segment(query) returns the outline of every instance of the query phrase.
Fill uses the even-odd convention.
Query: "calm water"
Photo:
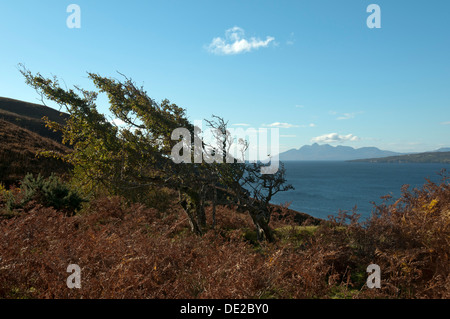
[[[389,194],[399,198],[402,185],[409,184],[410,188],[422,186],[425,182],[426,177],[436,182],[440,180],[439,171],[444,168],[450,171],[450,164],[412,164],[375,163],[328,162],[285,162],[287,181],[296,189],[277,194],[272,202],[278,204],[292,202],[289,208],[307,213],[315,217],[325,218],[329,215],[336,215],[340,210],[351,210],[356,204],[362,219],[370,216],[373,206],[369,203],[374,200],[377,204],[382,202],[380,197]]]

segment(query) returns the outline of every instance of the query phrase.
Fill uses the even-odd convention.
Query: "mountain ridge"
[[[42,117],[45,116],[50,120],[61,124],[65,124],[65,120],[70,116],[65,113],[46,106],[14,99],[4,97],[0,97],[0,119],[4,120],[42,136],[42,137],[49,138],[60,143],[62,140],[61,132],[54,132],[45,127],[45,123]]]
[[[385,150],[381,150],[376,147],[368,147],[354,148],[350,146],[346,146],[340,145],[334,146],[327,144],[319,145],[317,142],[311,145],[305,145],[297,149],[293,149],[280,153],[279,157],[281,161],[309,161],[313,160],[322,161],[342,161],[369,158],[375,158],[400,155],[404,155],[401,153]]]

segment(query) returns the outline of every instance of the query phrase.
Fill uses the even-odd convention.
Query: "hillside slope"
[[[69,151],[67,147],[49,138],[43,137],[36,133],[4,120],[0,119],[0,182],[9,185],[16,182],[24,177],[28,173],[36,174],[41,173],[41,175],[48,176],[52,172],[63,174],[68,171],[69,165],[59,160],[52,158],[36,157],[36,153],[40,150],[53,150],[58,152],[65,153]]]
[[[46,106],[8,98],[0,97],[0,118],[11,123],[48,138],[61,142],[61,134],[58,132],[54,132],[45,127],[45,124],[41,117],[47,116],[51,120],[63,124],[68,115]]]

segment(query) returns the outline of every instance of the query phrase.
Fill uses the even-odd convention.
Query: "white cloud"
[[[355,117],[355,113],[344,113],[343,115],[338,117],[337,120],[344,120],[351,119]]]
[[[279,122],[275,122],[270,124],[265,124],[261,125],[264,127],[279,128],[299,128],[314,127],[317,125],[313,123],[312,123],[305,125],[296,125],[288,123]]]
[[[307,125],[301,125],[296,127],[300,127],[303,128],[310,127],[314,127],[317,125],[313,123],[311,123]]]
[[[265,40],[253,37],[246,39],[244,30],[241,28],[236,26],[225,31],[225,38],[218,37],[214,38],[208,46],[208,51],[215,54],[224,55],[230,55],[242,53],[246,52],[263,47],[267,47],[275,38],[268,35]]]
[[[446,121],[448,122],[443,122],[440,124],[445,125],[450,125],[450,121]]]
[[[264,125],[262,126],[277,128],[285,128],[300,127],[297,125],[290,124],[288,123],[274,122],[274,123],[266,125]]]
[[[360,114],[364,112],[359,111],[361,112],[344,113],[343,113],[335,119],[340,120],[344,120],[351,119],[355,118],[357,114]],[[333,111],[329,113],[333,115],[337,115],[337,112],[333,112]]]
[[[359,141],[360,139],[359,137],[355,136],[352,134],[344,135],[340,135],[337,133],[331,133],[329,134],[325,134],[311,139],[311,142],[316,143],[342,143],[348,141]]]
[[[280,135],[280,137],[289,138],[294,138],[297,136],[295,135]]]
[[[244,123],[235,123],[237,124],[232,124],[232,126],[250,126],[250,124]]]
[[[299,108],[304,108],[304,105],[297,105],[294,107]]]

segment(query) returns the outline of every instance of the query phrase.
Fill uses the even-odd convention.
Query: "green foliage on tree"
[[[233,159],[230,164],[220,164],[207,160],[197,163],[176,164],[171,157],[172,150],[178,141],[172,139],[172,132],[178,128],[186,128],[195,141],[199,133],[188,120],[184,109],[166,100],[158,103],[148,96],[145,90],[123,75],[123,80],[104,77],[94,73],[88,73],[88,77],[96,87],[97,91],[88,91],[78,87],[74,89],[65,89],[61,87],[57,78],[45,78],[40,73],[34,74],[23,67],[22,72],[27,84],[36,89],[42,98],[55,102],[68,113],[69,117],[64,125],[46,119],[47,127],[62,132],[63,142],[70,145],[74,150],[67,155],[44,151],[43,155],[61,158],[74,166],[73,181],[85,194],[92,194],[99,191],[106,191],[112,194],[121,195],[130,200],[144,202],[150,191],[163,187],[178,191],[180,204],[188,216],[193,232],[203,234],[209,227],[206,222],[205,205],[206,201],[212,201],[214,214],[216,204],[235,203],[240,210],[249,212],[261,235],[269,240],[273,239],[269,225],[271,210],[269,202],[277,192],[291,189],[290,185],[285,186],[284,167],[272,175],[264,175],[260,173],[261,163],[250,164]],[[228,138],[226,124],[221,118],[213,116],[213,120],[207,122],[223,136],[221,146],[213,150],[219,152],[223,159],[230,157],[229,150],[232,141]],[[99,93],[106,94],[109,101],[109,109],[114,116],[126,124],[122,127],[118,127],[97,110],[96,101]],[[207,159],[212,157],[211,148],[202,143],[201,153]],[[192,159],[194,152],[193,143],[187,144]],[[212,228],[216,222],[214,215]],[[249,145],[244,143],[244,149]]]

